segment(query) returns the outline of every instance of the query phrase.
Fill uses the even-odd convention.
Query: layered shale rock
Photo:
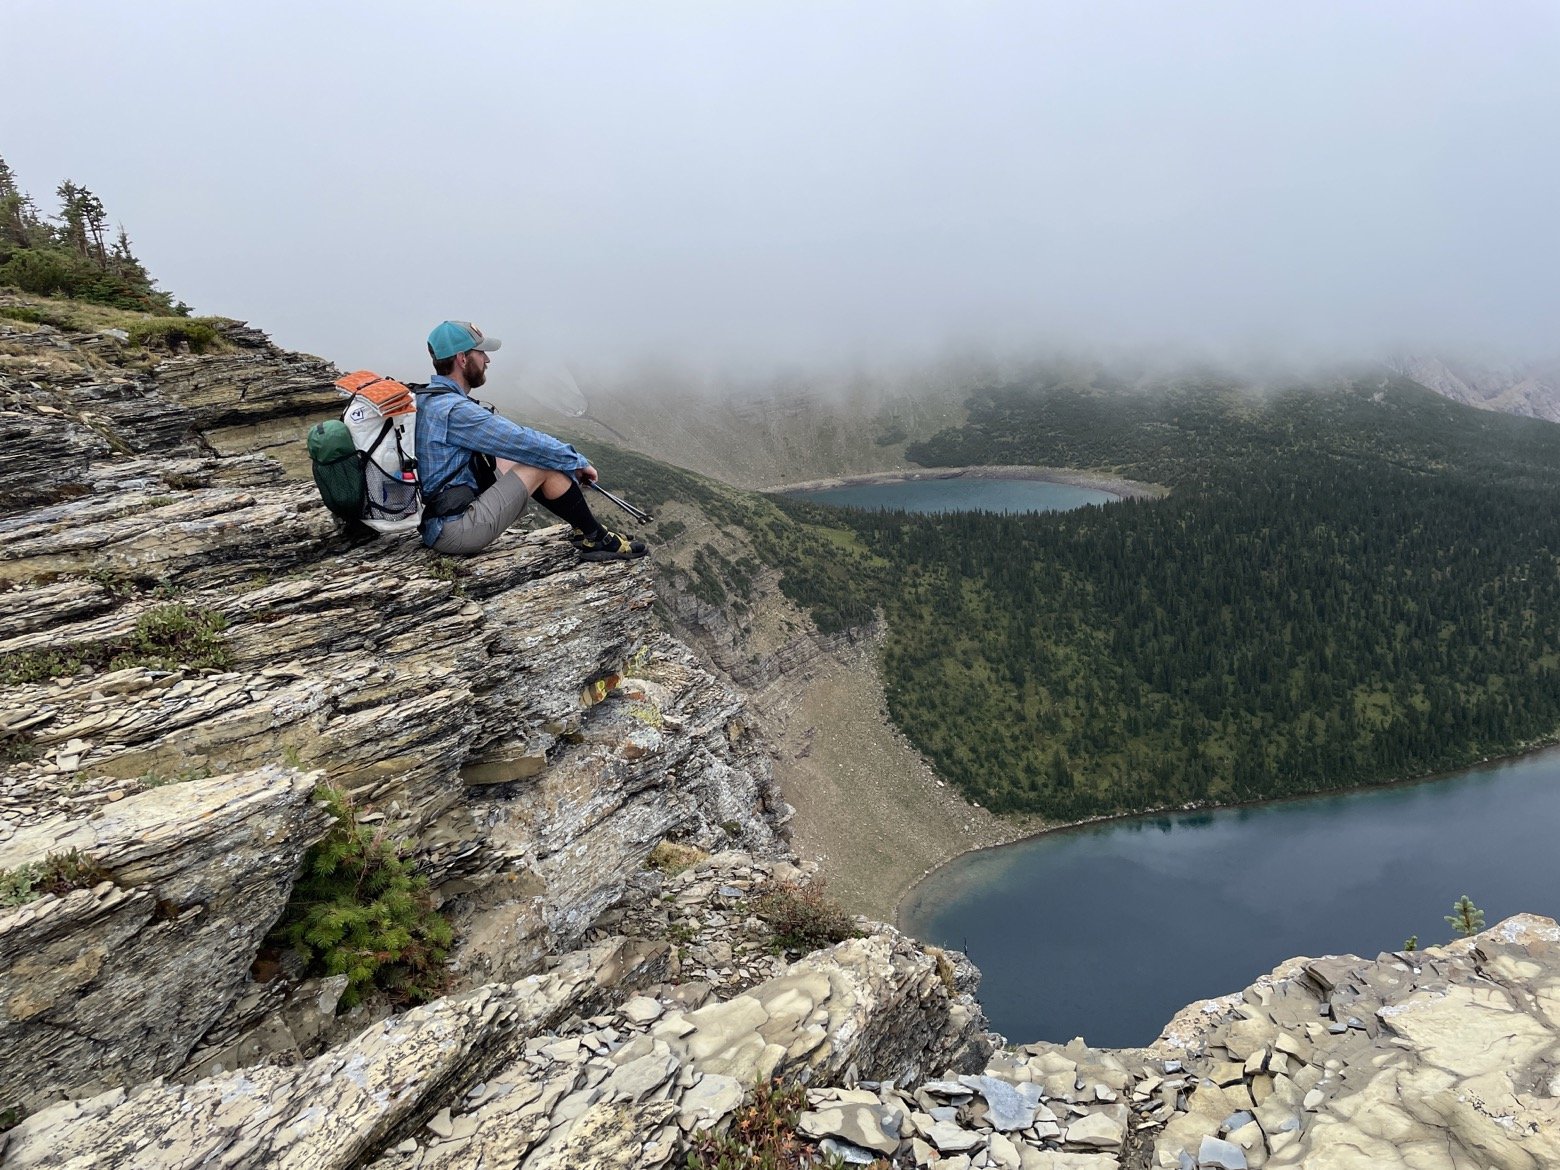
[[[125,1053],[112,1030],[78,1029],[96,1042],[67,1043],[69,994],[37,991],[55,1017],[16,997],[12,1020],[62,1021],[53,1040],[14,1044],[0,1061],[6,1102],[29,1106],[95,1082],[126,1084],[183,1068],[186,1075],[257,1054],[301,1056],[299,995],[256,991],[246,974],[322,821],[299,770],[349,793],[363,822],[401,842],[460,932],[451,967],[454,987],[518,978],[581,940],[599,913],[619,898],[663,837],[777,854],[784,809],[773,790],[765,754],[740,717],[743,703],[650,622],[646,565],[582,565],[557,530],[512,534],[480,557],[448,562],[411,541],[364,541],[343,535],[314,494],[264,454],[212,454],[212,430],[296,421],[290,442],[301,450],[302,410],[319,407],[333,370],[237,328],[226,353],[115,367],[123,342],[38,334],[36,369],[7,364],[0,425],[17,428],[29,456],[5,464],[0,491],[40,506],[9,510],[0,525],[0,842],[6,870],[77,848],[117,884],[17,907],[5,920],[49,925],[52,953],[96,954],[105,931],[133,962],[111,966],[113,996],[146,998],[137,1055]],[[142,857],[131,833],[107,831],[131,810],[170,811],[173,824],[143,835],[168,849],[168,865],[198,868],[204,841],[178,836],[179,818],[201,818],[202,799],[245,807],[240,776],[289,796],[295,815],[262,843],[234,840],[221,868],[232,888],[226,892],[131,880]],[[177,1010],[139,985],[182,957],[204,985]],[[245,906],[220,962],[196,946],[226,900]],[[89,458],[47,468],[30,440],[63,433]],[[268,898],[244,904],[250,874],[265,874]],[[130,420],[178,416],[180,425],[137,430]],[[131,945],[141,932],[167,950],[149,958]],[[330,998],[330,989],[301,984],[302,1003]],[[107,385],[124,409],[102,410]],[[30,985],[34,969],[0,971]],[[154,911],[173,926],[145,928]],[[77,363],[61,374],[54,354]],[[174,996],[189,977],[164,983]],[[330,1031],[309,1024],[314,1044]]]
[[[65,1102],[28,1118],[8,1136],[6,1164],[17,1167],[107,1165],[130,1167],[291,1166],[312,1170],[352,1166],[434,1114],[448,1092],[462,1090],[507,1067],[529,1036],[591,1006],[603,988],[602,971],[623,977],[622,948],[608,944],[582,954],[558,971],[509,985],[488,986],[387,1019],[323,1056],[297,1067],[272,1066],[206,1079],[187,1086],[152,1085],[130,1096],[120,1089],[87,1100]],[[641,960],[629,961],[636,979],[646,975]]]
[[[954,1170],[1236,1170],[1283,1166],[1444,1170],[1557,1164],[1555,1083],[1560,927],[1525,915],[1458,944],[1409,955],[1293,961],[1238,995],[1192,1005],[1151,1050],[1097,1050],[1076,1041],[998,1050],[964,1047],[940,1016],[955,1004],[935,958],[886,929],[814,954],[732,998],[704,1000],[710,986],[677,982],[668,952],[616,937],[572,956],[556,971],[442,1001],[370,1028],[346,1045],[301,1067],[271,1068],[59,1104],[26,1120],[10,1135],[8,1166],[356,1165],[366,1163],[392,1170],[489,1166],[653,1168],[675,1165],[694,1134],[730,1123],[754,1074],[770,1071],[811,1081],[798,1135],[848,1163]],[[681,889],[740,873],[745,863],[726,854]],[[923,1046],[913,1055],[883,1042],[891,1033]]]
[[[101,880],[86,888],[46,896],[0,913],[0,1095],[7,1102],[36,1098],[39,1093],[79,1092],[95,1083],[134,1084],[176,1069],[227,1007],[266,932],[280,914],[304,849],[322,834],[328,818],[309,800],[315,779],[270,768],[142,791],[80,817],[61,813],[33,819],[0,844],[0,869],[14,871],[43,865],[50,856],[74,853],[97,859]]]
[[[305,421],[337,406],[341,399],[332,384],[339,371],[321,359],[279,350],[263,333],[237,321],[221,322],[219,348],[210,354],[190,354],[177,345],[153,351],[131,344],[122,331],[72,332],[0,318],[0,430],[13,461],[0,485],[0,500],[29,506],[83,494],[85,470],[104,456],[244,454],[262,450],[277,456],[293,471],[307,469],[306,455],[296,439]],[[0,295],[0,305],[18,300]]]
[[[547,1167],[676,1167],[700,1133],[729,1125],[758,1077],[792,1077],[808,1086],[797,1139],[850,1164],[956,1170],[1249,1170],[1275,1166],[1534,1170],[1560,1164],[1560,928],[1547,919],[1517,917],[1469,940],[1419,953],[1291,961],[1239,994],[1188,1007],[1149,1050],[1106,1051],[1075,1042],[1006,1047],[985,1031],[969,963],[858,919],[854,938],[803,956],[759,913],[765,891],[816,879],[786,851],[783,807],[744,702],[654,619],[653,563],[581,566],[558,530],[511,534],[479,557],[449,562],[407,542],[350,539],[283,467],[300,463],[303,420],[334,403],[327,364],[282,352],[235,322],[215,355],[138,352],[126,337],[0,324],[0,435],[13,453],[0,472],[0,758],[0,1106],[23,1118],[0,1138],[7,1167]],[[396,1015],[383,999],[337,1014],[346,977],[310,978],[261,946],[328,814],[311,796],[322,779],[350,794],[360,823],[401,842],[456,931],[446,997]],[[669,856],[698,862],[678,874],[654,869]]]
[[[738,999],[691,1010],[679,1006],[679,987],[655,983],[657,953],[614,939],[570,957],[558,970],[448,998],[373,1026],[346,1044],[301,1066],[268,1066],[176,1086],[159,1085],[58,1104],[30,1117],[12,1132],[5,1153],[12,1167],[114,1166],[160,1168],[270,1165],[321,1168],[356,1166],[380,1150],[381,1167],[467,1167],[480,1165],[662,1167],[672,1162],[684,1134],[723,1121],[736,1107],[759,1070],[834,1080],[860,1065],[913,1078],[921,1060],[951,1059],[968,1068],[985,1050],[948,1045],[927,1012],[946,1011],[948,998],[932,958],[885,927],[885,932],[812,955],[781,979],[760,985]],[[623,1003],[603,1012],[598,995],[606,987]],[[915,1038],[892,1050],[878,1042],[887,1033]],[[647,994],[624,998],[638,984]]]
[[[1360,959],[1348,956],[1288,963],[1240,995],[1191,1006],[1172,1021],[1156,1047],[1181,1058],[1179,1070],[1158,1089],[1165,1101],[1173,1089],[1178,1105],[1155,1144],[1155,1166],[1172,1168],[1202,1163],[1258,1167],[1323,1166],[1345,1169],[1461,1170],[1465,1167],[1534,1168],[1560,1165],[1560,930],[1552,920],[1524,915],[1446,947]],[[1209,1148],[1228,1161],[1210,1163]]]

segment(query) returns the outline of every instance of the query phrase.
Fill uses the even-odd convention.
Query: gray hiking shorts
[[[494,484],[482,493],[464,512],[445,520],[440,535],[432,547],[438,553],[456,556],[469,556],[481,551],[518,520],[525,510],[529,501],[529,491],[519,475],[511,471],[498,476]]]

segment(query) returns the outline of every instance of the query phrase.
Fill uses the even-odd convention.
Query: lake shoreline
[[[913,895],[934,876],[956,862],[973,854],[1021,846],[1040,838],[1108,824],[1161,816],[1282,805],[1365,792],[1387,790],[1432,783],[1481,766],[1513,763],[1553,751],[1560,752],[1560,729],[1554,735],[1504,755],[1488,757],[1461,766],[1399,779],[1289,796],[1278,796],[1237,802],[1164,806],[1129,813],[1105,814],[1079,820],[1046,825],[1042,828],[1023,831],[1009,839],[986,845],[975,845],[949,857],[927,870],[899,895],[890,924],[902,932],[914,936],[906,919],[906,912]]]
[[[1158,499],[1168,494],[1169,489],[1159,485],[1144,483],[1106,474],[1063,468],[1026,465],[984,465],[964,467],[915,469],[842,476],[766,487],[761,490],[769,494],[803,493],[849,487],[910,482],[961,479],[1015,480],[1055,483],[1100,491],[1124,499]]]

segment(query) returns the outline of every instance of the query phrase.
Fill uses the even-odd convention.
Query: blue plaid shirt
[[[481,453],[531,466],[572,472],[588,465],[588,460],[573,447],[549,435],[515,423],[479,405],[450,378],[434,374],[428,388],[445,387],[456,392],[417,396],[416,447],[420,479],[425,491],[440,491],[460,484],[476,489],[476,480],[468,465],[472,453]],[[436,542],[445,522],[441,519],[427,518],[423,528],[423,542],[430,547]]]

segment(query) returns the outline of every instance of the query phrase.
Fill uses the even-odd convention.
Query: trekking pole
[[[640,523],[645,523],[653,521],[653,516],[639,509],[603,487],[595,481],[591,481],[589,485]]]

